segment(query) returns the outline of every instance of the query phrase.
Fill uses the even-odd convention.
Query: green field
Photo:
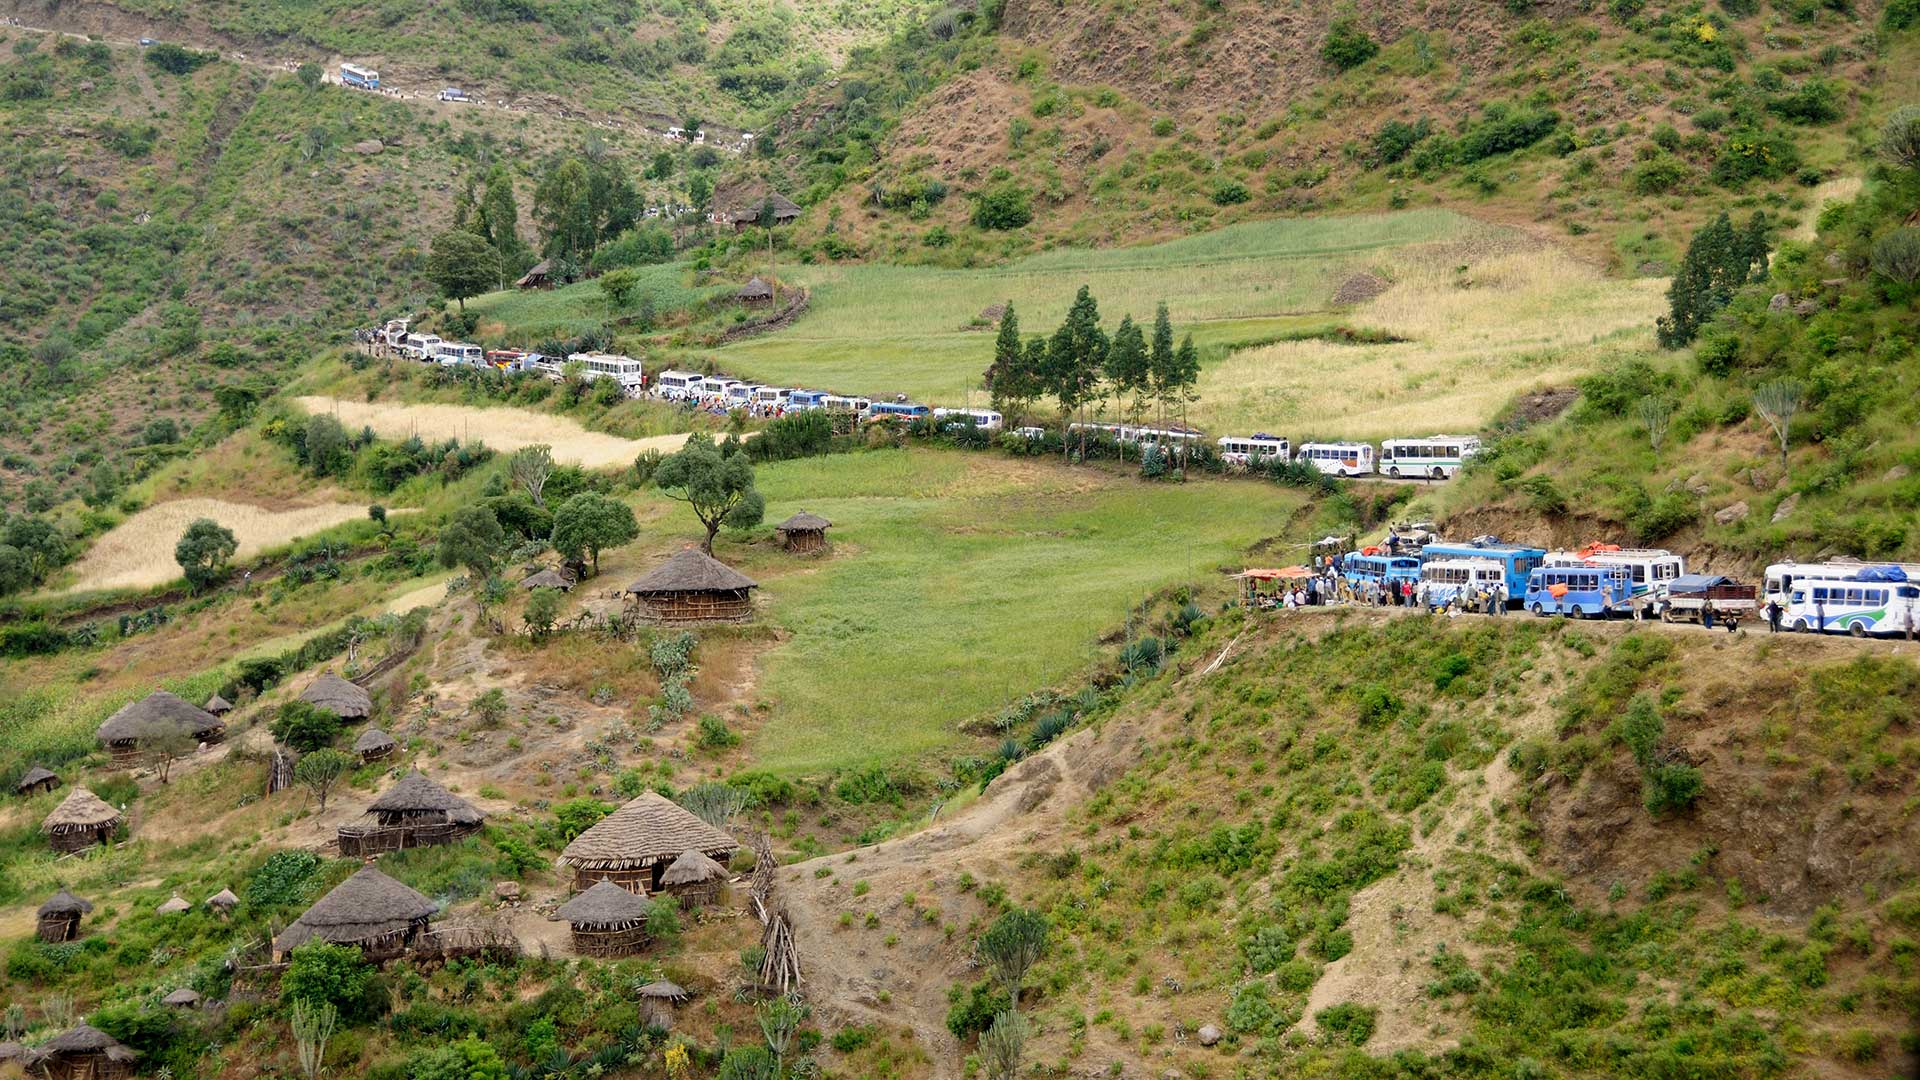
[[[823,562],[747,564],[763,583],[766,616],[786,638],[764,657],[759,692],[772,712],[748,745],[755,767],[796,774],[901,760],[950,746],[959,722],[994,710],[1032,690],[1076,673],[1090,660],[1097,636],[1123,624],[1128,607],[1160,588],[1211,578],[1255,541],[1280,534],[1303,500],[1292,492],[1252,482],[1211,481],[1161,486],[1097,472],[960,452],[884,451],[783,463],[758,470],[772,523],[803,507],[832,519],[835,554]]]
[[[481,338],[531,349],[544,340],[575,337],[604,327],[610,314],[604,293],[593,282],[583,282],[553,290],[504,290],[470,300],[466,307],[480,318],[478,332]],[[648,302],[658,314],[686,307],[731,288],[724,285],[697,287],[688,284],[689,273],[683,263],[636,267],[640,282],[623,314],[632,314]]]

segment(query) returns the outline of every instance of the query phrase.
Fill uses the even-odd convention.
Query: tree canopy
[[[464,566],[477,581],[490,577],[507,543],[506,535],[492,509],[486,506],[470,505],[457,510],[442,529],[437,546],[437,557],[442,566],[451,567]]]
[[[175,557],[190,587],[197,591],[218,581],[224,573],[228,561],[237,550],[237,542],[232,532],[209,518],[201,518],[191,523],[175,547]]]
[[[640,534],[632,508],[622,502],[597,492],[582,492],[571,497],[555,511],[551,541],[555,549],[571,561],[590,556],[594,572],[598,573],[598,557],[602,550],[631,542]]]
[[[466,230],[454,229],[441,234],[433,240],[426,270],[427,277],[449,297],[455,299],[464,313],[464,299],[497,287],[502,276],[500,256],[494,247],[482,236]]]
[[[755,488],[752,466],[744,453],[725,454],[704,434],[691,435],[682,449],[662,460],[654,474],[655,483],[665,495],[688,504],[706,531],[702,549],[711,555],[713,539],[723,524],[742,529],[758,523],[764,512],[764,501]]]

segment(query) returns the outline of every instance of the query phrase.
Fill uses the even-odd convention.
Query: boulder
[[[1198,1039],[1202,1046],[1215,1046],[1223,1036],[1221,1029],[1211,1023],[1201,1027],[1198,1032]]]
[[[505,902],[518,902],[522,894],[520,885],[513,881],[498,881],[494,887],[494,894],[497,900]]]
[[[1792,309],[1795,314],[1801,316],[1811,315],[1819,310],[1820,306],[1816,301],[1810,300],[1803,300],[1794,304]]]
[[[1790,307],[1791,301],[1787,293],[1781,292],[1773,295],[1769,302],[1768,307],[1770,311],[1785,311]]]
[[[373,156],[382,153],[385,148],[383,143],[377,139],[369,139],[354,143],[351,149],[355,153],[367,156]]]
[[[1794,512],[1800,500],[1800,494],[1796,492],[1790,494],[1777,505],[1771,517],[1771,523],[1777,524],[1787,519]]]
[[[1743,500],[1731,504],[1717,511],[1714,516],[1717,523],[1724,526],[1729,525],[1745,520],[1750,515],[1750,508],[1748,503]]]
[[[1903,479],[1910,475],[1910,469],[1902,464],[1896,464],[1888,469],[1883,476],[1883,481],[1891,482]]]

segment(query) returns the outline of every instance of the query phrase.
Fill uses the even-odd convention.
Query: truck
[[[1671,579],[1667,586],[1661,613],[1664,622],[1686,621],[1703,622],[1705,608],[1710,603],[1718,620],[1735,623],[1752,614],[1757,607],[1757,590],[1755,586],[1723,576],[1693,573]]]

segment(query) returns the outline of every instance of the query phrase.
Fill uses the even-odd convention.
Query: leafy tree
[[[1805,385],[1790,377],[1783,377],[1758,386],[1753,393],[1754,406],[1774,432],[1779,442],[1781,463],[1784,471],[1788,466],[1788,455],[1791,422],[1804,400]]]
[[[437,544],[437,559],[445,567],[463,566],[478,581],[489,577],[506,546],[506,535],[492,509],[485,506],[468,505],[456,511],[442,530]]]
[[[996,337],[993,360],[983,377],[983,381],[996,407],[1011,418],[1020,417],[1043,392],[1038,370],[1029,362],[1030,356],[1022,343],[1017,314],[1010,299],[1005,305]]]
[[[1124,317],[1114,336],[1105,367],[1105,376],[1118,404],[1121,398],[1132,394],[1133,401],[1126,411],[1135,420],[1144,409],[1144,398],[1151,386],[1150,353],[1143,333],[1129,315]]]
[[[670,179],[675,169],[675,160],[673,154],[666,150],[660,150],[655,154],[644,175],[647,179],[662,180]]]
[[[1161,426],[1165,427],[1165,413],[1167,405],[1171,402],[1178,384],[1177,354],[1167,306],[1163,300],[1157,306],[1147,360],[1147,384],[1149,393],[1161,409]]]
[[[175,75],[186,75],[217,59],[217,54],[188,49],[173,43],[162,42],[149,47],[145,51],[145,61],[158,70]]]
[[[448,296],[455,299],[464,314],[464,300],[496,287],[501,279],[501,263],[498,253],[485,238],[472,232],[456,229],[442,233],[433,240],[425,275]]]
[[[281,997],[288,1003],[298,1001],[318,1006],[332,1006],[342,1017],[358,1017],[366,1014],[369,997],[378,990],[375,970],[366,962],[358,946],[337,944],[319,940],[311,940],[292,949],[287,968],[281,977]]]
[[[1028,909],[1014,909],[1000,916],[978,940],[978,950],[993,975],[1007,994],[1012,1008],[1017,1010],[1021,983],[1026,973],[1045,951],[1049,927],[1045,917]]]
[[[688,182],[688,195],[692,205],[697,209],[703,211],[708,209],[714,190],[712,179],[704,172],[694,172]]]
[[[175,728],[167,728],[139,740],[139,745],[156,768],[161,784],[170,783],[171,766],[178,760],[195,752],[199,744],[192,734]]]
[[[232,532],[211,519],[201,518],[191,523],[175,547],[175,557],[191,589],[197,591],[218,581],[223,575],[228,562],[237,549],[237,542]]]
[[[1045,363],[1041,373],[1043,384],[1059,404],[1065,438],[1068,417],[1097,396],[1111,342],[1099,325],[1098,307],[1087,286],[1082,285],[1062,324],[1048,340]],[[1083,432],[1082,447],[1084,453],[1085,436]]]
[[[324,78],[324,71],[319,65],[307,63],[299,65],[295,73],[297,78],[306,89],[313,90],[321,86]]]
[[[519,449],[509,458],[508,467],[509,475],[513,483],[524,491],[536,507],[544,508],[543,496],[545,487],[555,470],[550,446],[544,444],[534,444]]]
[[[982,193],[976,201],[972,216],[973,224],[982,229],[1002,231],[1020,228],[1031,222],[1033,216],[1029,196],[1025,188],[1009,183]]]
[[[590,186],[592,181],[585,164],[576,159],[570,159],[551,171],[534,190],[533,217],[544,238],[545,254],[553,258],[566,258],[581,264],[591,257],[594,243]]]
[[[1670,313],[1657,320],[1657,336],[1663,348],[1676,349],[1692,343],[1706,323],[1730,302],[1738,287],[1765,278],[1768,260],[1765,219],[1756,213],[1743,230],[1737,232],[1724,211],[1695,234],[1668,291]]]
[[[1373,58],[1379,51],[1379,46],[1350,15],[1333,20],[1319,50],[1321,58],[1343,73]]]
[[[496,165],[488,172],[483,194],[475,209],[475,229],[495,250],[498,260],[498,287],[504,287],[509,280],[524,272],[533,260],[518,231],[519,214],[511,175],[504,166]]]
[[[598,286],[609,306],[610,314],[623,310],[627,307],[640,283],[639,272],[629,267],[623,267],[606,272],[598,280]]]
[[[336,714],[295,698],[282,704],[276,712],[268,728],[278,741],[302,753],[315,752],[331,745],[338,734],[341,722]]]
[[[758,522],[752,510],[756,505],[764,512],[764,502],[755,488],[752,467],[745,454],[724,455],[706,435],[697,434],[690,437],[680,450],[662,460],[654,474],[655,485],[669,497],[687,503],[706,530],[703,548],[710,556],[714,537],[723,523],[742,528]]]
[[[353,767],[354,759],[347,754],[330,747],[323,747],[307,753],[299,759],[294,771],[294,779],[312,792],[317,800],[319,810],[324,811],[330,792],[340,779]]]
[[[590,556],[595,574],[598,574],[598,557],[602,550],[631,542],[640,534],[632,508],[623,502],[595,492],[584,492],[571,497],[555,511],[551,543],[567,559],[578,559],[583,555]]]
[[[17,548],[9,544],[0,543],[0,595],[24,590],[33,584],[33,567],[28,557]]]
[[[347,469],[350,451],[350,437],[338,419],[330,414],[319,413],[309,417],[301,433],[301,449],[309,469],[317,477],[339,474]]]
[[[551,632],[557,620],[561,606],[561,594],[558,589],[542,587],[532,590],[524,614],[524,620],[535,641],[543,641]]]

